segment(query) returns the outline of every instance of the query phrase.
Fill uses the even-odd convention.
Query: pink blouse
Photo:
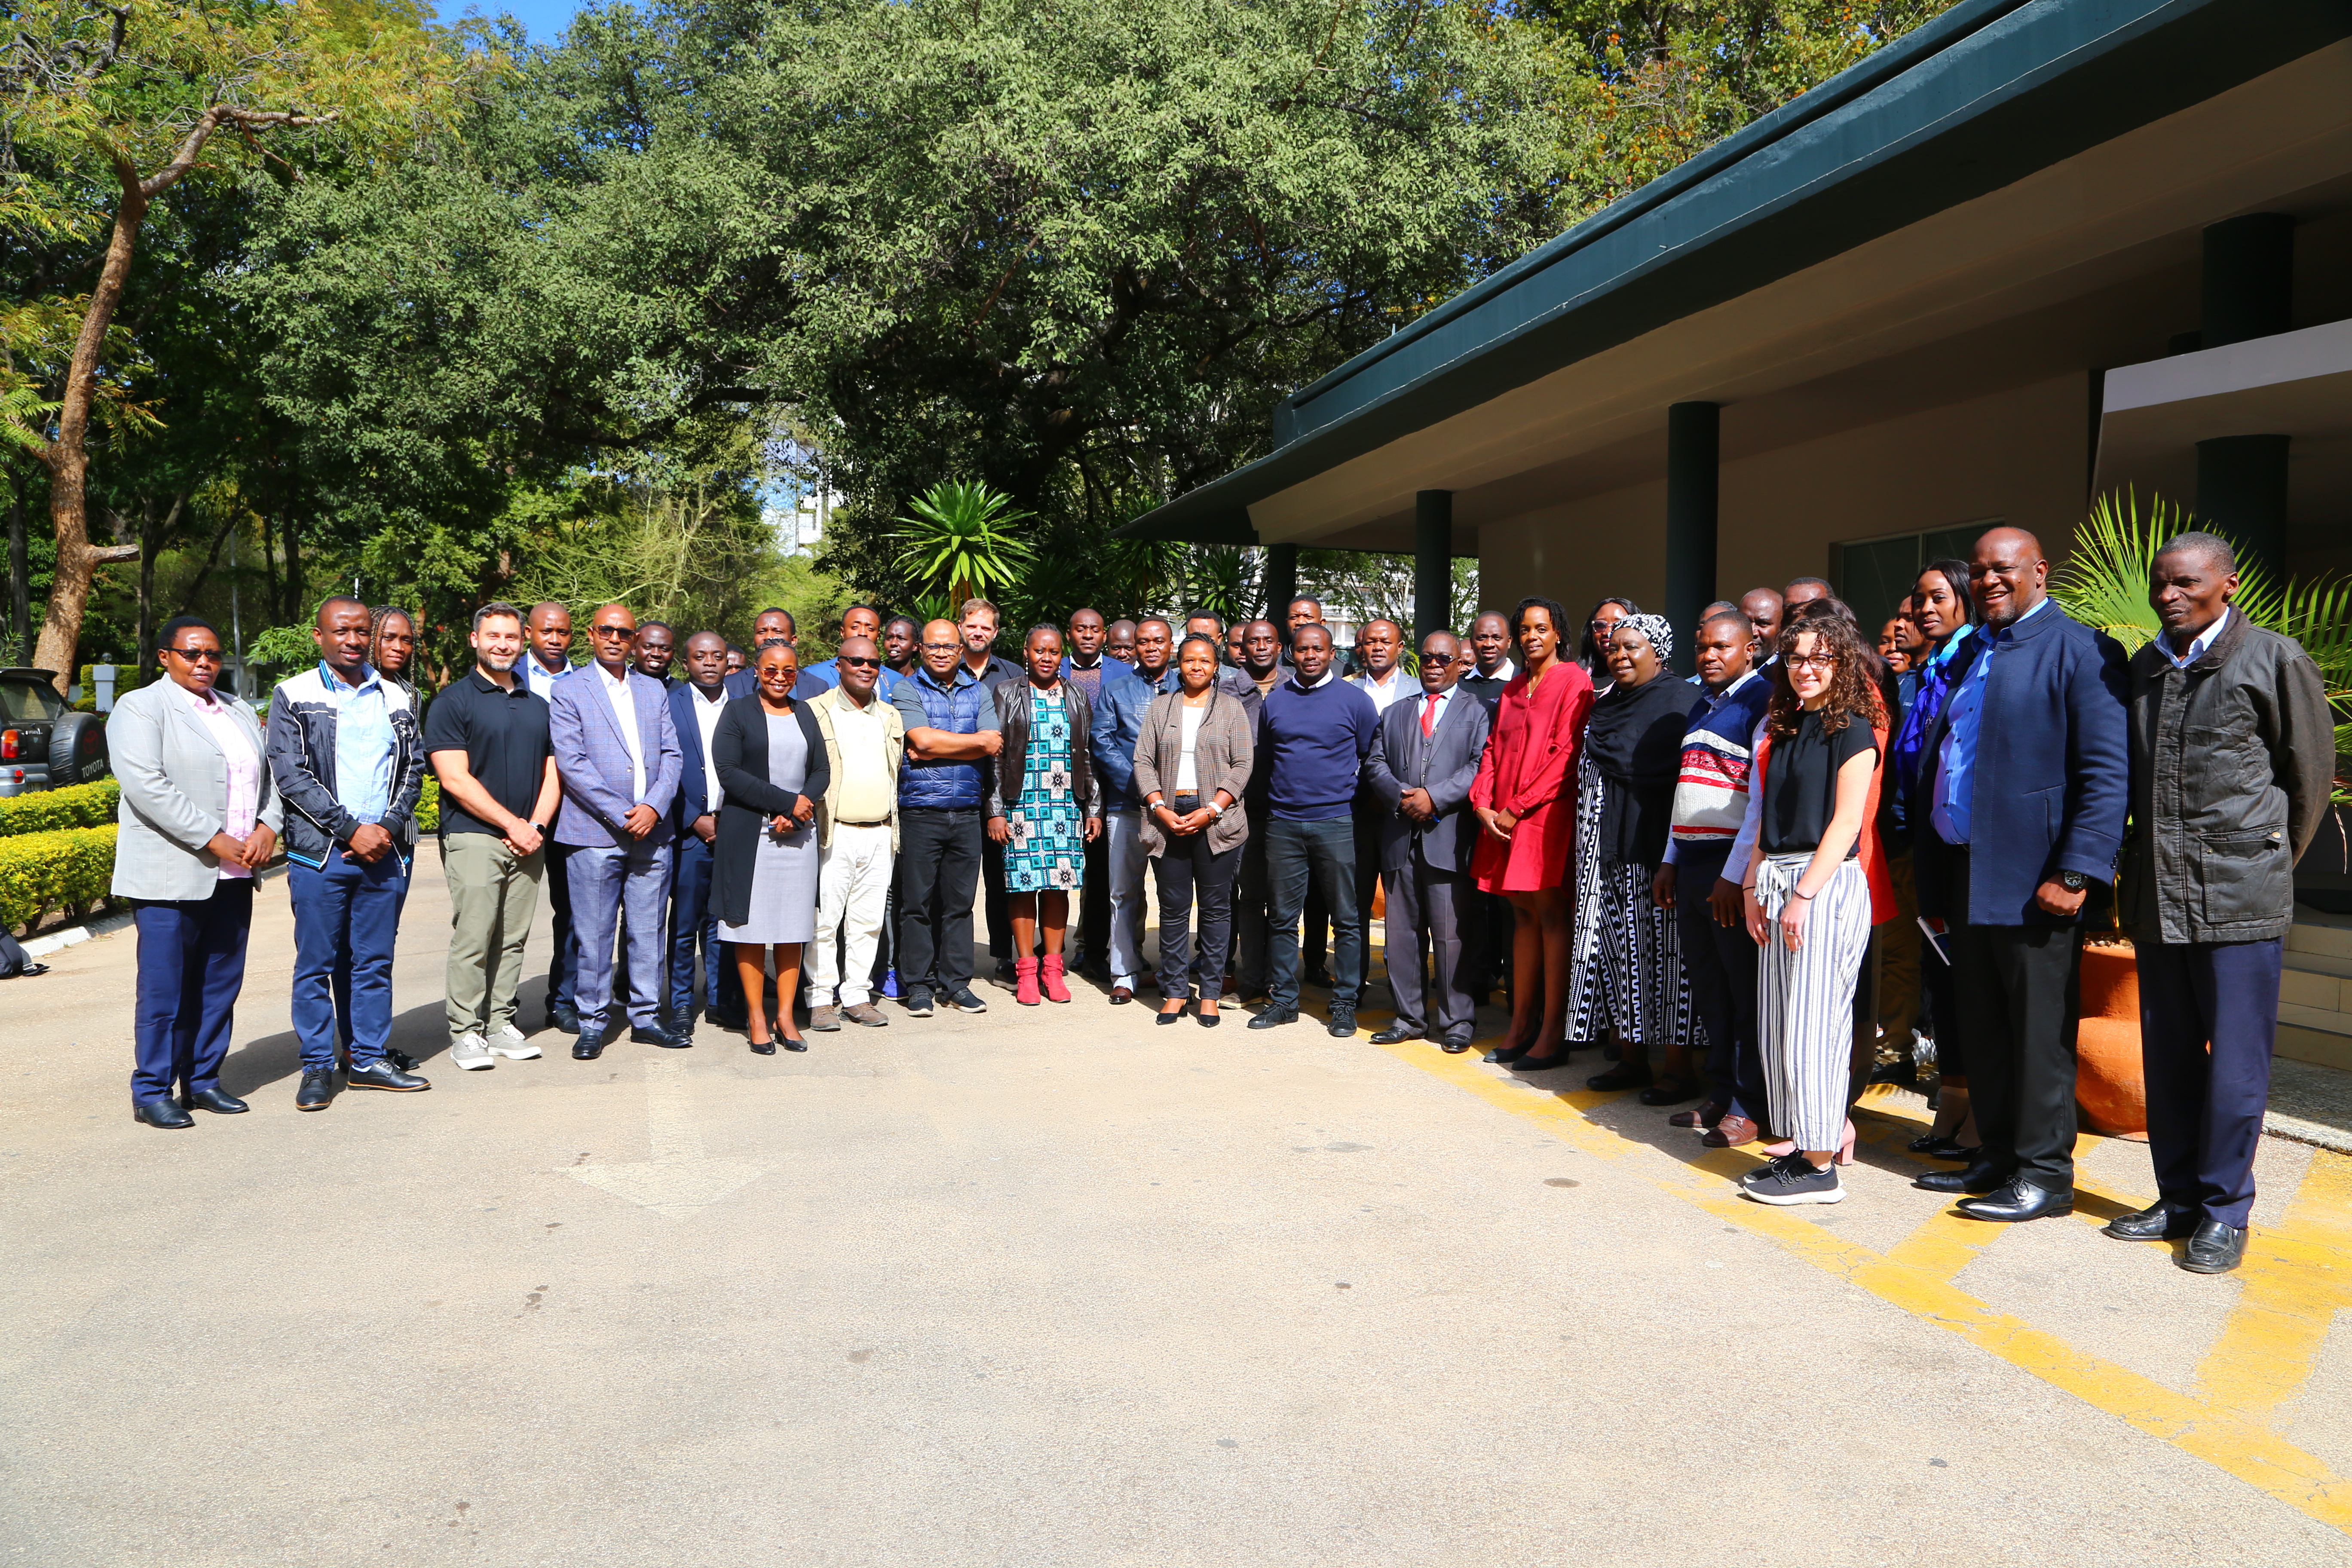
[[[216,696],[206,697],[189,690],[185,693],[193,709],[208,726],[226,763],[226,815],[220,831],[241,841],[255,830],[258,805],[259,756],[228,701]],[[239,864],[224,860],[217,870],[220,880],[250,879],[253,872]]]

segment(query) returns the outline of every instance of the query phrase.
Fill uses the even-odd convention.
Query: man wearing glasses
[[[414,699],[383,680],[367,659],[371,638],[371,612],[357,599],[337,596],[320,605],[312,631],[320,663],[278,685],[271,702],[266,734],[273,782],[289,809],[284,819],[296,941],[291,1013],[304,1063],[297,1109],[323,1111],[334,1099],[338,1036],[349,1038],[348,1088],[406,1092],[424,1090],[430,1083],[394,1059],[391,1044],[393,960],[400,910],[405,894],[425,763]],[[348,975],[349,1015],[337,1025],[337,981]]]
[[[898,784],[905,746],[904,718],[877,690],[884,666],[877,643],[861,634],[845,639],[835,660],[840,684],[808,704],[826,748],[830,780],[817,816],[820,864],[817,920],[808,955],[812,1030],[837,1030],[843,1018],[864,1026],[881,1026],[888,1020],[870,1001],[870,984],[892,877],[898,829]]]
[[[904,1005],[910,1016],[931,1016],[935,994],[965,1013],[985,1012],[987,1005],[971,990],[971,913],[981,867],[984,801],[990,769],[1003,743],[990,690],[963,666],[964,646],[955,624],[940,618],[923,627],[920,669],[899,685],[894,700],[905,728],[904,764],[898,779],[898,842],[896,874],[901,948],[898,968]]]
[[[215,690],[223,658],[217,632],[205,621],[184,616],[164,624],[157,641],[165,679],[119,699],[109,722],[109,742],[121,793],[111,892],[131,901],[138,934],[133,1118],[158,1129],[186,1129],[193,1108],[230,1115],[248,1109],[218,1084],[244,974],[255,870],[273,858],[283,810],[265,763],[261,724],[249,704]]]

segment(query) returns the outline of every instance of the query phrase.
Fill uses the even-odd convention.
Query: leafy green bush
[[[423,782],[422,791],[415,816],[415,823],[420,834],[437,833],[440,824],[440,793],[437,779],[428,772]]]
[[[23,834],[0,839],[0,927],[29,926],[49,912],[105,897],[110,889],[118,828],[109,826]]]
[[[0,837],[103,826],[116,822],[120,790],[119,781],[108,779],[89,784],[40,792],[0,800]]]

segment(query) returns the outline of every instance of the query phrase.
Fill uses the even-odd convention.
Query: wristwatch
[[[2086,885],[2086,879],[2082,873],[2069,869],[2061,871],[2057,879],[2067,891],[2075,892],[2083,890]]]
[[[1225,808],[1212,800],[1208,805],[1207,808],[1214,820],[1221,820],[1225,812]]]

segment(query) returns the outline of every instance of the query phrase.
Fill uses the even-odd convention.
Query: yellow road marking
[[[2250,1239],[2240,1306],[2197,1375],[2200,1392],[2229,1390],[2227,1399],[2182,1394],[2126,1367],[2078,1351],[2059,1338],[1968,1295],[1950,1281],[2005,1229],[1940,1211],[1884,1255],[1844,1240],[1795,1212],[1751,1204],[1700,1175],[1731,1176],[1755,1161],[1738,1151],[1706,1151],[1697,1158],[1640,1173],[1657,1186],[1716,1216],[1770,1240],[1791,1253],[2259,1489],[2341,1531],[2352,1535],[2352,1483],[2259,1423],[2307,1379],[2336,1305],[2352,1305],[2352,1161],[2320,1152],[2280,1227],[2258,1229]],[[1484,1068],[1471,1053],[1447,1057],[1422,1040],[1381,1047],[1398,1059],[1554,1131],[1578,1149],[1612,1160],[1648,1147],[1591,1122],[1584,1112],[1618,1094],[1549,1093]],[[2078,1184],[2078,1201],[2095,1212],[2077,1215],[2095,1225],[2140,1203],[2086,1183]],[[1883,1090],[1864,1096],[1874,1111],[1900,1115],[1878,1104],[1892,1097]]]

